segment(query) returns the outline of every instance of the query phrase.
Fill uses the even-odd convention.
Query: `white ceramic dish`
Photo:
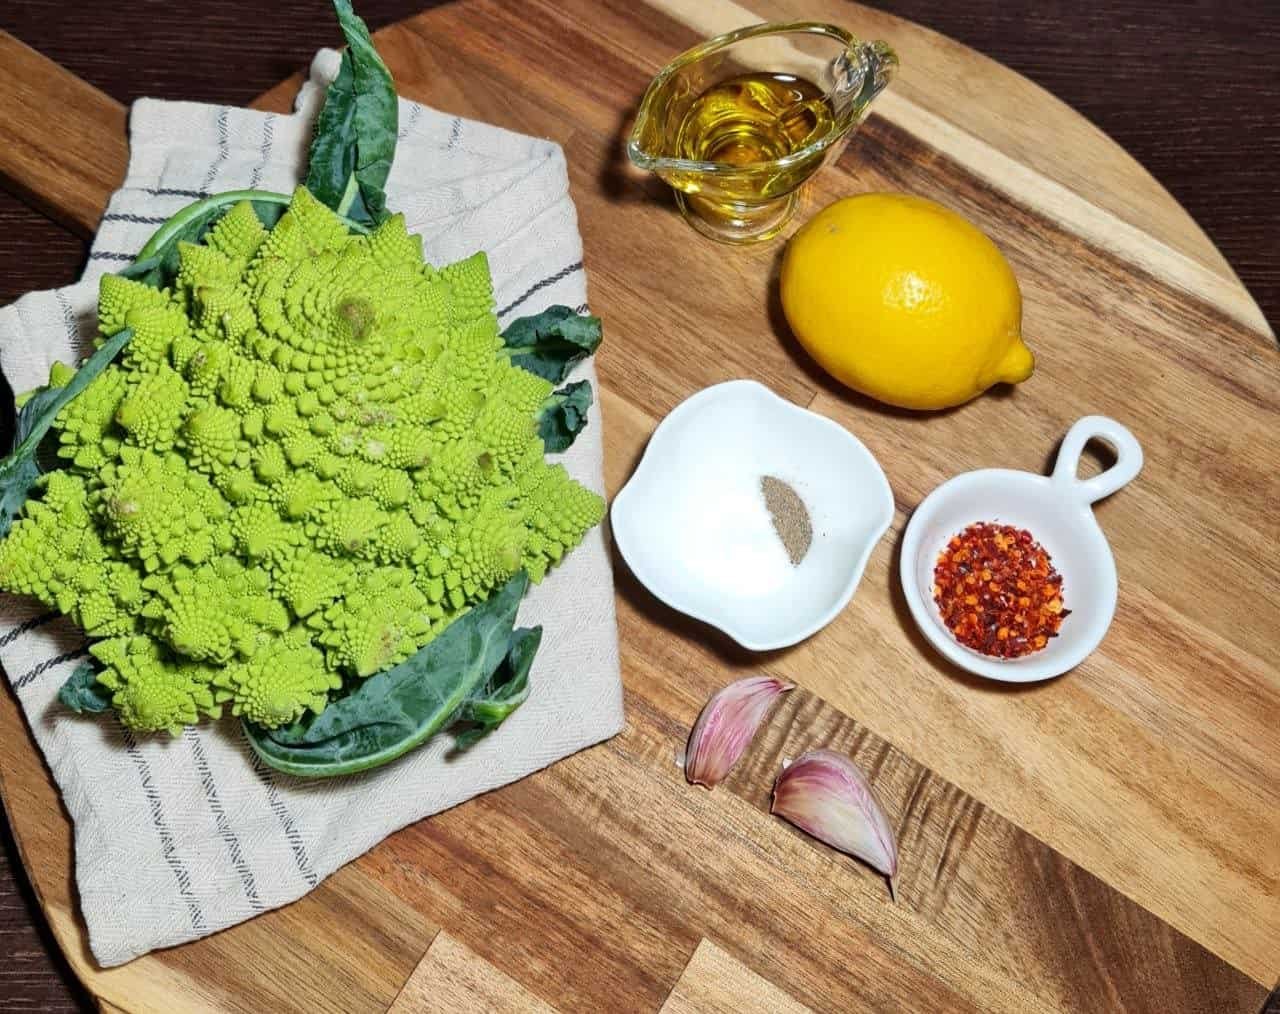
[[[1107,541],[1093,515],[1092,503],[1119,490],[1137,475],[1143,464],[1143,452],[1131,432],[1113,419],[1092,415],[1076,422],[1064,439],[1051,476],[1001,469],[978,470],[956,476],[935,489],[912,514],[903,541],[899,573],[908,606],[923,635],[951,662],[977,675],[1006,682],[1034,682],[1062,674],[1078,665],[1099,645],[1113,618],[1118,587],[1115,563]],[[1050,555],[1063,580],[1063,602],[1071,612],[1046,648],[1017,659],[1005,660],[985,656],[959,643],[945,626],[932,595],[933,571],[938,555],[950,537],[978,520],[1011,524],[1029,530]],[[1108,444],[1116,454],[1116,462],[1101,474],[1082,480],[1077,477],[1079,459],[1086,442],[1096,438]]]
[[[796,406],[754,381],[739,380],[708,387],[679,404],[658,426],[634,475],[613,501],[611,520],[614,540],[634,574],[653,594],[674,608],[717,627],[750,650],[783,648],[803,640],[831,621],[850,600],[872,550],[893,520],[894,503],[884,472],[864,445],[836,422]],[[759,481],[768,474],[790,483],[808,507],[813,529],[813,544],[799,565],[791,564],[765,507]]]

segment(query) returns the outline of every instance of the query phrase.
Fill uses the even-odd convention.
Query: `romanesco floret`
[[[175,286],[164,291],[108,274],[101,281],[99,316],[104,337],[130,326],[135,334],[120,357],[63,409],[54,425],[64,470],[48,474],[0,547],[0,587],[36,597],[71,617],[98,641],[91,648],[121,719],[136,730],[174,732],[229,705],[232,712],[271,728],[323,709],[334,691],[409,657],[523,567],[537,581],[603,517],[604,501],[545,460],[535,420],[553,385],[503,357],[487,263],[482,253],[438,270],[422,263],[422,242],[394,215],[367,237],[350,236],[343,222],[300,187],[285,215],[268,231],[247,202],[228,211],[199,244],[182,244]],[[53,379],[65,384],[72,373],[62,367]]]
[[[183,378],[173,369],[162,365],[157,371],[139,375],[137,382],[129,385],[127,391],[116,412],[115,420],[136,446],[156,450],[167,450],[172,447],[186,410],[189,390]]]
[[[101,279],[98,308],[100,332],[104,335],[111,335],[129,325],[128,316],[133,312],[165,308],[173,305],[173,294],[115,275],[106,275]]]
[[[140,449],[128,443],[121,447],[118,460],[102,468],[92,479],[89,502],[104,538],[112,541],[124,558],[139,561],[147,573],[175,565],[180,559],[196,565],[232,548],[225,502],[204,476],[189,469],[180,455]]]
[[[273,586],[275,592],[297,618],[304,619],[343,595],[354,574],[354,565],[352,561],[331,556],[309,547],[289,557],[276,572]]]
[[[119,370],[108,370],[99,375],[74,399],[60,413],[58,423],[60,430],[58,455],[71,461],[77,468],[92,471],[104,464],[118,451],[119,441],[111,435],[117,411],[128,387],[126,374]]]
[[[167,364],[170,350],[175,340],[183,340],[191,337],[188,319],[181,306],[175,303],[169,303],[162,306],[133,309],[126,314],[126,323],[135,333],[123,353],[123,361],[130,371],[141,373],[156,369]]]
[[[153,632],[182,656],[224,664],[234,656],[252,656],[261,633],[282,633],[291,624],[287,607],[272,595],[270,579],[266,571],[256,567],[246,567],[234,556],[220,556],[213,563],[194,568],[179,566],[167,573],[151,575],[143,584],[154,596],[142,614],[156,621]]]
[[[313,643],[305,628],[295,627],[280,636],[260,639],[257,650],[248,657],[216,670],[212,678],[215,699],[219,702],[230,702],[232,712],[264,726],[273,727],[294,721],[307,710],[319,713],[326,706],[329,692],[341,687],[342,681],[337,672],[325,666],[323,654]]]
[[[143,732],[167,731],[176,735],[184,725],[194,724],[201,716],[218,717],[222,712],[209,685],[218,669],[203,663],[185,659],[164,647],[158,640],[145,636],[122,636],[97,642],[90,647],[90,652],[104,667],[97,680],[113,692],[112,703],[125,725]]]
[[[207,243],[228,257],[247,265],[268,235],[252,207],[247,201],[234,206],[218,223],[207,238]]]
[[[141,576],[131,564],[110,557],[91,520],[85,483],[80,477],[64,472],[53,472],[43,480],[43,497],[31,503],[22,525],[0,544],[0,586],[35,597],[74,619],[90,636],[112,636],[133,631],[136,614],[146,600]]]
[[[426,599],[413,583],[410,571],[395,567],[362,568],[349,584],[345,596],[321,613],[313,614],[307,623],[313,630],[316,643],[326,647],[331,666],[364,677],[409,658],[432,628]]]

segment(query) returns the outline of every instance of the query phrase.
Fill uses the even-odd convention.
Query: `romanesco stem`
[[[349,177],[348,182],[342,197],[339,202],[338,206],[335,210],[339,216],[345,216],[347,212],[351,207],[359,191],[358,180],[353,172]]]

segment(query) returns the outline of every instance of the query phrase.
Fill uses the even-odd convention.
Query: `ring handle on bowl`
[[[1086,503],[1093,503],[1115,492],[1131,481],[1141,470],[1144,458],[1141,447],[1133,435],[1125,426],[1108,417],[1093,415],[1082,418],[1073,425],[1063,440],[1052,475],[1053,482],[1069,489]],[[1087,479],[1078,479],[1079,459],[1086,444],[1093,439],[1098,439],[1109,445],[1116,454],[1116,462],[1108,469]]]

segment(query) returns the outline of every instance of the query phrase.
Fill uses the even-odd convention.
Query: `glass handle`
[[[858,120],[863,117],[871,103],[891,82],[899,66],[897,55],[889,45],[882,41],[856,42],[832,62],[831,73],[835,86],[834,104],[838,108],[850,103],[855,109]]]

